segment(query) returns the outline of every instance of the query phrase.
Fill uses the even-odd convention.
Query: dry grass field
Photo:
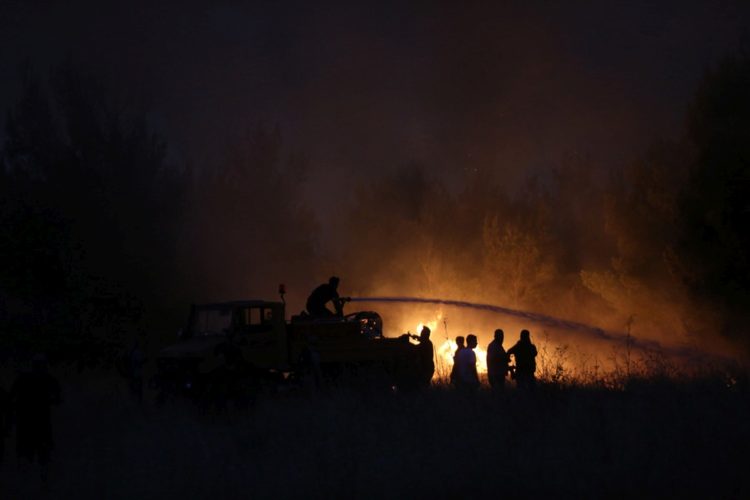
[[[474,395],[460,394],[438,383],[429,391],[409,394],[367,391],[352,387],[329,388],[315,394],[293,389],[261,393],[251,409],[208,411],[186,401],[174,400],[156,408],[150,390],[142,407],[131,400],[125,383],[109,372],[63,373],[58,370],[65,394],[63,404],[53,414],[57,445],[47,486],[40,484],[37,468],[16,462],[11,433],[0,473],[1,498],[333,498],[453,498],[476,494],[491,498],[672,497],[748,498],[750,488],[746,465],[750,440],[750,401],[746,379],[713,372],[690,376],[631,376],[626,379],[557,382],[541,381],[535,392],[527,395],[511,387],[501,395],[484,388]]]

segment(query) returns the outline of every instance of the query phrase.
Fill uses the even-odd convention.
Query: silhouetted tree
[[[746,53],[725,60],[715,69],[707,73],[690,107],[689,120],[689,136],[697,151],[697,160],[692,167],[688,184],[680,202],[681,216],[680,233],[676,250],[681,275],[697,299],[710,302],[726,314],[722,332],[750,344],[750,337],[747,333],[747,325],[750,320],[750,236],[747,230],[750,220],[750,58]]]
[[[144,113],[120,106],[93,76],[68,63],[53,71],[48,91],[27,67],[22,74],[23,92],[17,104],[8,112],[3,153],[2,189],[5,195],[1,216],[4,222],[0,242],[0,257],[13,264],[3,282],[3,292],[9,302],[26,300],[25,308],[39,323],[33,336],[73,340],[78,352],[86,346],[120,341],[119,337],[138,327],[143,302],[151,304],[166,297],[161,293],[175,278],[174,241],[181,207],[180,174],[165,164],[165,141],[149,131]]]

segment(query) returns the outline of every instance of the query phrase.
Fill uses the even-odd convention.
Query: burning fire
[[[449,370],[453,365],[453,357],[457,349],[457,344],[452,340],[445,340],[436,350],[436,352],[439,362],[444,364]],[[486,350],[478,346],[474,349],[477,359],[477,369],[479,373],[486,373],[487,371],[486,358],[487,354]]]
[[[435,377],[444,377],[448,376],[454,363],[453,358],[457,349],[457,345],[454,340],[447,339],[435,348],[436,356],[436,368]],[[477,359],[477,369],[480,374],[487,372],[486,358],[487,354],[486,350],[479,346],[474,349]],[[425,325],[431,330],[434,339],[438,323],[441,319],[440,314],[436,320],[425,323],[419,323],[416,330],[418,335]]]

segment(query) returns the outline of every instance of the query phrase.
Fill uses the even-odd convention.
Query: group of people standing
[[[491,387],[500,389],[504,388],[505,381],[509,373],[515,379],[519,389],[531,389],[535,384],[535,379],[537,348],[530,340],[530,332],[525,329],[521,331],[519,340],[507,351],[503,348],[504,334],[503,330],[497,329],[494,333],[494,338],[487,347],[487,359],[488,379]],[[510,366],[510,356],[513,356],[515,364]]]
[[[524,329],[515,345],[506,351],[503,346],[504,334],[502,328],[494,331],[494,339],[488,344],[487,355],[488,382],[493,389],[503,389],[508,375],[515,380],[519,389],[531,389],[535,384],[535,378],[537,349],[531,341],[529,331]],[[458,388],[470,390],[478,388],[480,384],[477,369],[477,358],[474,350],[478,344],[477,335],[470,334],[465,337],[461,336],[456,337],[457,349],[453,356],[454,363],[450,376],[450,383]],[[343,316],[343,304],[347,299],[342,299],[338,293],[339,278],[333,275],[329,281],[315,288],[308,298],[306,304],[307,314],[314,318],[330,318]],[[419,353],[419,384],[428,388],[434,375],[435,369],[433,344],[430,340],[430,329],[425,326],[421,330],[419,336],[404,333],[404,337],[411,337],[419,343],[415,346]],[[335,312],[329,310],[326,306],[329,302],[334,304]],[[512,355],[515,365],[510,365]]]
[[[519,340],[507,351],[503,348],[504,334],[502,328],[494,331],[494,339],[488,345],[486,358],[489,384],[493,390],[503,390],[509,374],[515,380],[519,389],[532,389],[535,384],[535,379],[537,348],[530,340],[530,333],[527,329],[521,331]],[[453,356],[453,366],[450,375],[450,383],[458,389],[470,391],[477,389],[480,384],[477,368],[477,356],[474,350],[478,344],[477,335],[470,334],[465,338],[461,336],[456,337],[457,348]],[[421,352],[420,363],[421,379],[424,386],[429,386],[435,370],[433,345],[429,338],[431,333],[429,327],[423,327],[417,340],[419,344],[415,347]],[[512,356],[514,364],[510,365]]]

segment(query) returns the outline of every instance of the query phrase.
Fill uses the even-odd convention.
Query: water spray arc
[[[582,323],[553,317],[545,314],[513,309],[495,305],[437,298],[372,296],[374,297],[350,297],[351,302],[411,303],[422,304],[433,304],[475,309],[521,318],[529,321],[555,328],[584,333],[597,339],[609,341],[627,342],[634,347],[646,349],[656,349],[680,356],[696,355],[694,351],[682,349],[669,349],[654,341],[635,340],[630,333],[615,332]]]

